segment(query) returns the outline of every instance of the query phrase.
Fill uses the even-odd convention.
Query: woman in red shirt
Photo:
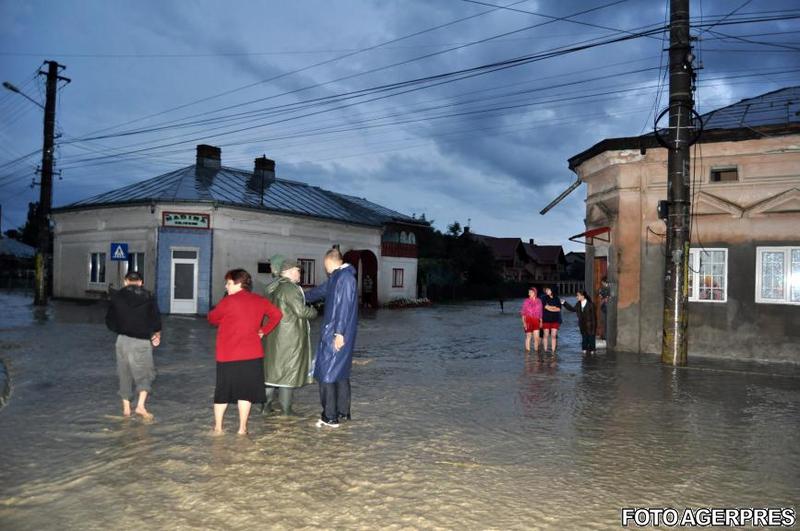
[[[269,334],[279,323],[282,317],[281,311],[266,299],[251,292],[252,279],[249,273],[242,269],[234,269],[225,274],[227,295],[208,313],[208,322],[219,327],[216,344],[216,359],[217,363],[216,384],[214,399],[215,433],[221,435],[223,417],[229,403],[237,403],[239,412],[239,435],[247,434],[247,422],[252,402],[265,402],[266,398],[264,386],[262,337]],[[263,324],[264,317],[268,318],[267,324]]]

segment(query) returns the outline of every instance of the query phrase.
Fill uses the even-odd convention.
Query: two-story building
[[[54,296],[65,298],[105,298],[109,289],[120,288],[124,275],[131,269],[143,274],[145,286],[156,293],[162,313],[203,314],[224,295],[224,274],[229,269],[242,267],[254,277],[254,291],[260,292],[274,278],[270,258],[279,256],[298,260],[302,268],[302,286],[315,286],[326,278],[321,257],[335,245],[358,270],[360,301],[373,307],[400,298],[417,297],[417,251],[415,231],[429,224],[360,198],[294,181],[275,178],[275,162],[265,157],[257,158],[252,171],[223,167],[220,148],[200,144],[195,164],[54,210]]]
[[[688,258],[689,355],[800,362],[800,184],[800,87],[789,87],[718,109],[703,116],[705,132],[691,151],[691,246]],[[620,351],[658,353],[661,349],[665,239],[665,224],[657,214],[657,203],[667,198],[667,152],[652,135],[607,139],[568,160],[570,167],[587,186],[585,234],[577,235],[586,239],[586,280],[596,293],[601,277],[608,276],[612,298],[608,310],[608,345]]]

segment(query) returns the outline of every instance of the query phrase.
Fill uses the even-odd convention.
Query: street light
[[[8,81],[4,81],[2,84],[4,88],[12,92],[19,94],[33,103],[39,107],[44,110],[45,108],[44,106],[32,98],[27,95],[23,92],[17,87]]]

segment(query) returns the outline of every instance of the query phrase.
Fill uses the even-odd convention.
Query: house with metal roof
[[[272,281],[274,261],[288,258],[297,260],[301,265],[303,286],[313,286],[325,280],[322,257],[329,248],[337,246],[358,270],[360,301],[373,307],[397,298],[417,297],[417,249],[415,232],[428,227],[427,223],[364,199],[299,182],[276,178],[275,162],[265,157],[256,158],[253,171],[223,167],[220,147],[199,145],[195,164],[140,182],[54,209],[54,297],[94,298],[107,296],[108,291],[119,287],[126,272],[133,270],[142,273],[146,287],[156,292],[163,313],[205,313],[224,293],[224,273],[239,266],[252,273],[256,292]]]
[[[800,87],[788,87],[720,108],[702,116],[703,133],[691,151],[691,242],[689,254],[689,356],[701,356],[800,362],[800,242]],[[609,279],[611,297],[607,309],[608,346],[622,352],[660,353],[661,345],[666,226],[657,211],[658,202],[667,198],[667,152],[652,133],[644,136],[606,139],[569,159],[569,166],[587,186],[585,232],[572,238],[586,243],[586,279],[596,298],[602,277]]]

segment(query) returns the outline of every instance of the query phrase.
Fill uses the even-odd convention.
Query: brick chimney
[[[221,166],[221,148],[204,144],[199,144],[196,149],[196,164],[197,168],[219,169]]]
[[[264,156],[255,159],[254,168],[254,176],[257,181],[265,186],[267,186],[275,181],[275,161]]]

